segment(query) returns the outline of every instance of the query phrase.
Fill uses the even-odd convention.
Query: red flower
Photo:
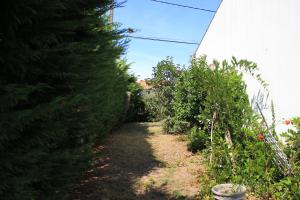
[[[291,124],[291,120],[287,119],[285,121],[284,119],[284,124],[287,125]]]
[[[257,139],[260,141],[264,141],[264,137],[263,133],[261,133],[257,135]]]

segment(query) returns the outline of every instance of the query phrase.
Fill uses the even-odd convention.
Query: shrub
[[[174,98],[174,120],[181,121],[188,121],[191,125],[191,127],[196,126],[201,128],[202,123],[199,119],[199,117],[202,112],[204,108],[204,101],[207,95],[207,92],[205,86],[205,81],[209,74],[209,69],[204,57],[196,61],[194,60],[192,61],[191,66],[183,71],[177,80],[175,87]]]
[[[129,94],[128,98],[130,99],[128,103],[127,113],[126,120],[127,122],[140,121],[146,121],[145,108],[145,104],[142,97],[142,89],[140,85],[136,82],[138,80],[132,75],[131,75],[129,80],[130,80],[127,91],[128,89]]]
[[[193,152],[197,152],[197,151],[205,149],[207,146],[208,141],[209,143],[209,134],[203,130],[200,130],[195,127],[191,129],[189,134],[188,137],[189,141],[188,145],[189,149]]]
[[[300,117],[299,117],[292,119],[292,123],[295,128],[296,129],[289,129],[287,133],[283,133],[283,137],[285,138],[286,142],[286,146],[285,151],[287,154],[291,162],[296,163],[300,162]]]
[[[282,198],[287,199],[299,199],[300,197],[300,149],[299,151],[300,143],[300,117],[297,117],[291,120],[294,127],[294,129],[290,129],[286,132],[288,133],[284,133],[281,135],[285,138],[286,142],[284,150],[288,157],[290,163],[292,167],[292,174],[289,176],[282,179],[275,183],[274,184],[271,188],[274,196],[278,199]]]
[[[261,119],[252,111],[246,90],[246,85],[243,79],[243,73],[247,72],[258,79],[266,89],[266,84],[256,72],[257,68],[255,63],[244,60],[238,61],[233,57],[230,63],[224,60],[221,64],[215,60],[213,65],[208,65],[205,56],[201,58],[192,60],[191,65],[186,69],[182,70],[175,82],[175,90],[172,94],[174,99],[171,105],[172,114],[165,119],[165,127],[168,132],[173,132],[189,130],[189,148],[194,152],[202,150],[203,154],[207,159],[208,176],[205,185],[211,185],[219,183],[230,182],[247,185],[249,192],[264,198],[284,196],[288,199],[298,199],[299,179],[297,174],[287,177],[277,168],[274,162],[274,151],[258,137],[259,133],[270,131],[261,126]],[[293,142],[288,150],[292,158],[297,159],[297,145],[295,134],[292,133],[288,135],[293,138]],[[201,190],[201,196],[207,198],[210,194],[210,188]]]
[[[149,80],[149,82],[153,88],[155,101],[158,105],[155,107],[159,107],[155,110],[161,113],[158,114],[164,118],[175,115],[174,114],[173,107],[173,92],[175,88],[175,84],[178,76],[179,76],[180,72],[179,66],[175,65],[172,58],[171,57],[167,57],[167,58],[159,62],[153,69],[153,78]]]
[[[237,70],[243,65],[245,69],[250,70],[255,69],[255,64],[244,61],[237,62],[234,58],[231,64],[230,64],[225,61],[222,63],[214,62],[215,69],[211,69],[207,63],[205,57],[192,60],[190,67],[183,71],[176,81],[174,97],[174,121],[187,121],[193,126],[203,129],[208,129],[207,125],[214,120],[216,130],[214,134],[220,133],[223,134],[227,131],[231,132],[232,137],[239,137],[239,134],[241,127],[250,125],[250,120],[252,113],[246,90],[246,86],[242,79],[242,73]],[[212,119],[214,114],[216,119]]]
[[[105,14],[108,9],[108,1],[80,0],[67,1],[63,0],[43,1],[28,0],[26,1],[9,1],[1,3],[0,56],[0,102],[0,193],[1,199],[60,199],[72,183],[82,175],[82,170],[86,168],[89,163],[91,145],[95,139],[108,133],[123,117],[126,98],[127,81],[127,71],[117,64],[117,60],[123,52],[122,32],[111,27],[106,20]]]
[[[189,129],[190,127],[190,123],[185,121],[180,121],[173,117],[168,116],[164,121],[163,126],[163,130],[167,133],[173,134],[172,133],[182,134],[186,133]]]
[[[149,121],[159,121],[164,119],[163,115],[162,117],[163,109],[161,105],[160,105],[158,100],[156,96],[154,96],[155,94],[150,96],[149,95],[145,95],[143,96],[143,100],[145,107],[145,112],[146,120]]]

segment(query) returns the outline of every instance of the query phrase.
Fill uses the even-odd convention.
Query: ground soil
[[[199,180],[204,171],[202,165],[202,156],[193,154],[187,150],[187,144],[185,136],[164,134],[160,123],[131,123],[125,125],[105,139],[102,143],[95,148],[95,155],[97,155],[92,167],[86,174],[85,179],[79,184],[69,198],[75,200],[129,200],[142,199],[146,200],[175,199],[196,199],[200,188]]]

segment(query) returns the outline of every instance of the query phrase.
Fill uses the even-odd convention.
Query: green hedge
[[[104,16],[108,8],[108,2],[96,0],[31,0],[23,1],[19,0],[2,2],[0,16],[1,23],[0,36],[0,178],[0,199],[60,199],[70,184],[79,178],[83,169],[87,167],[90,156],[90,146],[96,138],[105,135],[123,119],[128,80],[127,69],[118,66],[117,60],[124,51],[121,33],[109,26]]]
[[[176,70],[175,65],[170,63],[168,59],[162,61],[154,70],[153,82],[161,93],[155,96],[157,102],[168,102],[168,104],[159,104],[165,111],[164,129],[170,133],[188,133],[188,148],[194,152],[201,151],[207,171],[201,178],[203,185],[199,194],[199,199],[212,199],[211,188],[217,184],[228,183],[247,185],[247,193],[265,199],[300,199],[299,186],[299,154],[300,141],[299,132],[300,122],[298,118],[292,120],[297,130],[290,130],[285,135],[287,144],[281,146],[285,150],[292,168],[292,172],[289,176],[285,176],[282,170],[275,165],[274,158],[274,149],[265,143],[263,134],[269,132],[263,124],[260,116],[252,110],[246,90],[247,86],[243,79],[243,75],[247,73],[256,78],[267,91],[267,84],[258,73],[258,69],[255,63],[245,60],[237,60],[233,57],[231,62],[224,61],[220,63],[216,61],[211,64],[207,63],[205,56],[197,59],[192,59],[190,66],[183,68],[174,77],[171,72]]]

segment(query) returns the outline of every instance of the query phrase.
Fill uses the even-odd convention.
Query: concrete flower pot
[[[245,197],[246,189],[247,188],[241,185],[231,184],[220,184],[213,187],[212,190],[214,197],[217,200],[243,200]]]

